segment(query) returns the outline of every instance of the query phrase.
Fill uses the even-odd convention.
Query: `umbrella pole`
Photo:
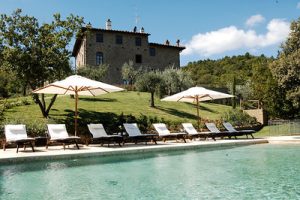
[[[75,92],[75,136],[77,136],[77,128],[78,130],[77,126],[78,127],[77,123],[78,111],[78,94],[77,87],[76,85]]]
[[[200,127],[200,122],[199,109],[199,100],[198,96],[196,96],[197,110],[197,117],[198,131]]]

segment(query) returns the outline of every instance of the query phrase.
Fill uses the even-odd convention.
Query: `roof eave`
[[[181,46],[168,45],[164,44],[154,43],[149,43],[149,46],[156,46],[170,48],[175,48],[180,50],[181,51],[185,49],[187,47]]]

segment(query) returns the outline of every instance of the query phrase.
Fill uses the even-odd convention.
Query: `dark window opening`
[[[149,50],[150,56],[155,56],[156,55],[156,51],[154,47],[153,49],[152,46]]]
[[[103,53],[101,52],[97,52],[96,55],[96,65],[100,65],[103,64]]]
[[[120,35],[116,35],[116,44],[123,44],[123,37]]]
[[[96,42],[101,42],[102,44],[103,40],[103,34],[98,33],[97,35],[96,33]]]
[[[136,57],[135,61],[136,59],[136,63],[142,63],[142,55],[138,54],[137,53]]]
[[[140,37],[136,37],[135,40],[135,45],[137,46],[141,46],[142,45],[142,41]]]

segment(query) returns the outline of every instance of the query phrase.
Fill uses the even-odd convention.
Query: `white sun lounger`
[[[211,132],[198,132],[194,127],[192,124],[193,123],[182,123],[182,125],[186,133],[187,131],[188,135],[188,136],[190,139],[199,138],[197,137],[202,138],[200,137],[207,139],[205,138],[212,137],[215,141],[213,133]]]
[[[77,136],[69,136],[68,132],[67,132],[65,124],[47,124],[48,132],[50,138],[47,142],[46,148],[48,148],[48,144],[52,142],[58,142],[63,144],[64,151],[65,149],[65,144],[75,144],[78,150],[79,148],[77,141],[78,140],[81,138]]]
[[[166,139],[173,139],[171,138],[182,139],[186,144],[185,136],[188,134],[184,133],[172,133],[169,131],[164,123],[154,123],[153,125],[155,129],[158,133],[160,138],[162,138],[165,143]]]
[[[142,142],[146,142],[146,145],[148,141],[152,141],[156,144],[157,144],[156,141],[157,134],[142,134],[136,123],[124,123],[123,125],[125,129],[129,136],[127,139],[129,140],[133,140],[135,143]]]
[[[16,151],[18,154],[19,147],[20,145],[24,145],[24,151],[26,147],[26,144],[28,144],[31,146],[33,153],[34,151],[34,143],[35,139],[27,136],[26,127],[25,125],[20,124],[18,125],[5,125],[5,135],[6,139],[3,145],[3,149],[5,152],[6,148],[6,144],[11,143],[15,143],[17,146],[17,151]]]
[[[220,138],[226,137],[231,138],[232,135],[231,134],[229,131],[220,131],[217,127],[215,123],[205,123],[205,124],[208,129],[208,130],[212,132],[212,135],[213,133],[215,137],[222,137]]]
[[[107,142],[109,147],[110,142],[115,142],[119,144],[120,147],[121,145],[122,140],[123,142],[123,137],[120,135],[108,135],[104,128],[102,124],[88,124],[88,128],[93,137],[92,138],[92,142],[99,141],[102,145],[105,142]]]
[[[256,132],[253,130],[237,130],[233,127],[231,123],[227,122],[224,122],[223,125],[227,130],[236,136],[239,136],[246,135],[247,139],[249,134],[254,140],[254,136],[252,134]]]

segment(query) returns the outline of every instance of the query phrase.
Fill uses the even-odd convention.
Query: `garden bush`
[[[10,109],[14,107],[19,106],[30,105],[34,103],[32,99],[30,98],[32,97],[17,97],[19,98],[4,99],[0,100],[0,110],[1,108],[3,113],[6,109]]]
[[[247,127],[259,125],[261,123],[257,122],[256,118],[250,116],[246,113],[239,109],[233,109],[229,111],[224,113],[222,116],[222,121],[226,121],[231,123],[234,126],[243,126]]]
[[[8,124],[22,124],[26,125],[27,134],[31,137],[45,137],[47,128],[46,125],[47,123],[51,123],[51,121],[47,120],[30,120],[12,119],[8,119],[1,121],[0,128],[0,137],[2,138],[6,137],[4,135],[4,126]]]

